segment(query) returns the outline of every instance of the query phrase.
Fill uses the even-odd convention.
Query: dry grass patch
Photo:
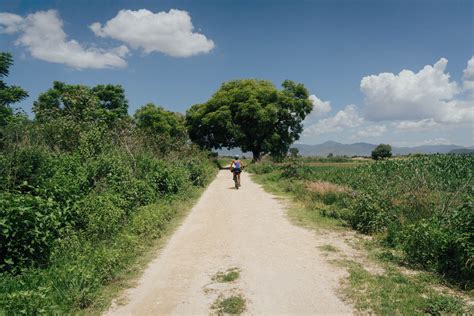
[[[341,186],[333,183],[322,181],[317,181],[313,182],[308,182],[306,183],[306,187],[310,192],[321,193],[327,193],[331,192],[336,193],[347,193],[352,192],[350,188],[345,186]]]

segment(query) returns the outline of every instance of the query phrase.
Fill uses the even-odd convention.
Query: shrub
[[[17,272],[21,269],[30,266],[43,264],[47,263],[53,242],[57,238],[60,229],[63,225],[62,218],[63,215],[57,204],[52,200],[26,194],[0,192],[0,271],[10,271]]]
[[[289,161],[284,167],[282,174],[283,177],[287,178],[291,178],[302,179],[309,175],[307,174],[311,172],[311,168],[304,165],[302,161],[298,159],[290,159]]]
[[[76,155],[65,154],[56,156],[51,167],[51,175],[43,181],[42,185],[35,190],[41,195],[47,198],[52,198],[64,208],[69,207],[75,202],[89,192],[91,188],[88,177],[86,168],[84,167],[80,157]]]
[[[125,201],[117,195],[110,193],[103,193],[99,194],[95,193],[91,193],[83,199],[76,203],[74,210],[76,227],[85,231],[90,238],[95,239],[106,239],[111,237],[120,229],[125,218],[125,212],[123,208],[125,204]]]
[[[261,162],[257,163],[254,163],[249,165],[248,170],[253,173],[258,174],[266,174],[271,172],[277,169],[278,168],[274,163],[270,162]]]
[[[407,227],[404,232],[402,242],[402,247],[406,253],[409,261],[432,271],[437,271],[450,278],[458,281],[468,288],[472,288],[474,277],[474,233],[472,227],[474,227],[474,220],[473,203],[471,199],[459,209],[449,215],[444,219],[439,219],[435,217],[420,221]]]
[[[135,234],[140,235],[146,235],[155,238],[160,236],[165,226],[171,219],[176,212],[168,205],[158,204],[152,204],[147,206],[139,207],[133,215],[130,220],[130,225],[129,229]]]
[[[212,173],[212,167],[208,160],[201,157],[192,158],[185,161],[183,166],[189,175],[189,179],[193,185],[198,186],[204,186],[207,182],[209,178]]]
[[[389,201],[380,196],[375,196],[368,193],[361,193],[356,198],[352,209],[353,211],[350,217],[350,223],[353,228],[363,233],[370,234],[383,231],[391,221],[395,219],[391,212],[391,206]]]
[[[137,161],[137,168],[139,173],[138,176],[145,178],[148,183],[152,186],[157,194],[165,195],[170,194],[175,194],[186,187],[189,178],[186,170],[183,168],[176,165],[172,165],[164,161],[153,159],[145,155],[138,158]]]
[[[419,264],[424,267],[433,271],[439,270],[439,265],[440,257],[447,249],[449,241],[449,237],[440,226],[438,222],[430,219],[428,220],[422,220],[416,223],[407,226],[404,231],[403,242],[402,246],[407,255],[408,260]]]
[[[35,188],[40,187],[45,179],[51,176],[53,168],[53,156],[41,147],[31,147],[26,147],[18,148],[5,154],[2,165],[0,168],[0,183],[2,189],[21,189],[24,191],[30,191]]]

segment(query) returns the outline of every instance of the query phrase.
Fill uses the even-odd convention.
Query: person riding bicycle
[[[230,166],[230,169],[233,175],[234,179],[234,181],[237,176],[238,183],[238,186],[241,186],[240,181],[240,175],[244,166],[243,165],[238,155],[235,155],[233,160]]]

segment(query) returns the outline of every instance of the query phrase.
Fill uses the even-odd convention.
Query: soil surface
[[[351,314],[355,311],[337,295],[340,279],[346,275],[344,271],[329,263],[319,247],[325,243],[324,236],[292,224],[287,217],[284,204],[275,196],[264,191],[262,187],[251,180],[248,174],[242,173],[242,186],[238,191],[234,188],[231,173],[223,169],[209,186],[193,209],[159,254],[149,265],[135,287],[124,292],[123,297],[114,302],[106,315],[205,315],[218,313],[212,306],[216,301],[234,295],[241,295],[246,300],[246,315],[278,315]],[[212,280],[215,274],[234,268],[240,269],[240,277],[233,282],[221,283]]]

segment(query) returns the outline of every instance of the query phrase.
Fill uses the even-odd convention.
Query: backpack
[[[236,169],[240,170],[241,169],[241,165],[240,161],[234,161],[234,169]]]

